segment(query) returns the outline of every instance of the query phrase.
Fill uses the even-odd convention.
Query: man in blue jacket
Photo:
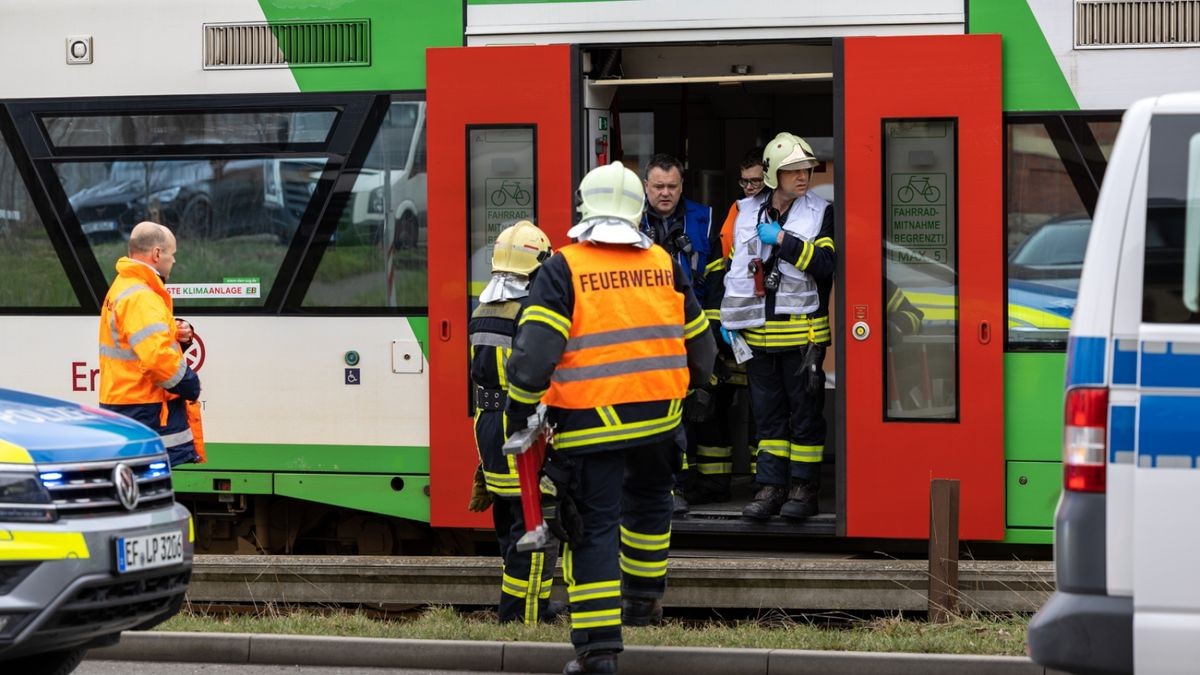
[[[705,273],[709,259],[712,212],[710,207],[682,197],[684,176],[682,163],[672,155],[660,153],[651,158],[646,168],[644,183],[647,205],[641,223],[641,231],[655,243],[663,247],[682,270],[700,304],[704,307],[706,290]],[[683,491],[690,464],[696,464],[696,435],[695,422],[686,427],[686,453],[682,471],[678,477],[674,498],[674,513],[684,513],[689,509]]]

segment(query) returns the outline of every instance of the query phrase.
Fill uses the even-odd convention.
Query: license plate
[[[117,567],[119,574],[166,566],[180,563],[184,560],[183,545],[183,534],[180,530],[132,537],[120,537],[115,540]]]
[[[96,221],[86,222],[82,224],[82,231],[86,234],[102,232],[116,231],[117,227],[116,221],[110,221]]]

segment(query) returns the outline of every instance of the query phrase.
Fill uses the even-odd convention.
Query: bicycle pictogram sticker
[[[922,197],[924,202],[930,204],[938,203],[941,197],[941,190],[930,182],[931,176],[912,174],[908,178],[908,182],[897,190],[896,197],[902,203],[910,203],[918,194]]]
[[[518,206],[526,206],[530,203],[532,196],[531,192],[523,187],[519,181],[513,180],[504,180],[499,187],[491,192],[489,197],[490,202],[493,206],[500,207],[508,205],[510,201]]]

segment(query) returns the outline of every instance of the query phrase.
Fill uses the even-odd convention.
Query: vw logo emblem
[[[124,463],[120,463],[113,470],[112,478],[119,501],[127,510],[131,511],[135,509],[140,499],[140,493],[136,478],[131,468]]]

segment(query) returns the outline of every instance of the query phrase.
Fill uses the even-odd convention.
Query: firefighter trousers
[[[824,417],[824,372],[820,371],[820,385],[811,395],[806,389],[804,376],[799,372],[804,356],[804,348],[771,352],[755,349],[753,357],[746,363],[752,413],[757,428],[758,446],[756,480],[761,485],[787,486],[791,479],[819,482],[826,434],[826,423]]]
[[[671,437],[643,445],[569,455],[573,463],[571,493],[583,522],[583,536],[576,546],[564,546],[564,572],[571,612],[571,641],[579,655],[596,650],[622,650],[621,625],[621,597],[661,598],[665,590],[672,510],[671,491],[681,458],[677,442]]]
[[[535,624],[544,617],[550,596],[554,571],[558,556],[558,550],[526,552],[516,550],[516,543],[525,532],[525,527],[520,498],[496,497],[492,504],[493,520],[503,560],[502,584],[498,612],[500,622],[522,622],[528,625]]]
[[[515,544],[526,531],[520,499],[519,479],[512,459],[503,454],[503,411],[480,411],[475,422],[476,441],[484,469],[487,486],[493,497],[492,513],[494,526],[503,562],[502,582],[498,612],[500,622],[521,622],[535,625],[546,612],[558,551],[538,552],[518,552]]]

